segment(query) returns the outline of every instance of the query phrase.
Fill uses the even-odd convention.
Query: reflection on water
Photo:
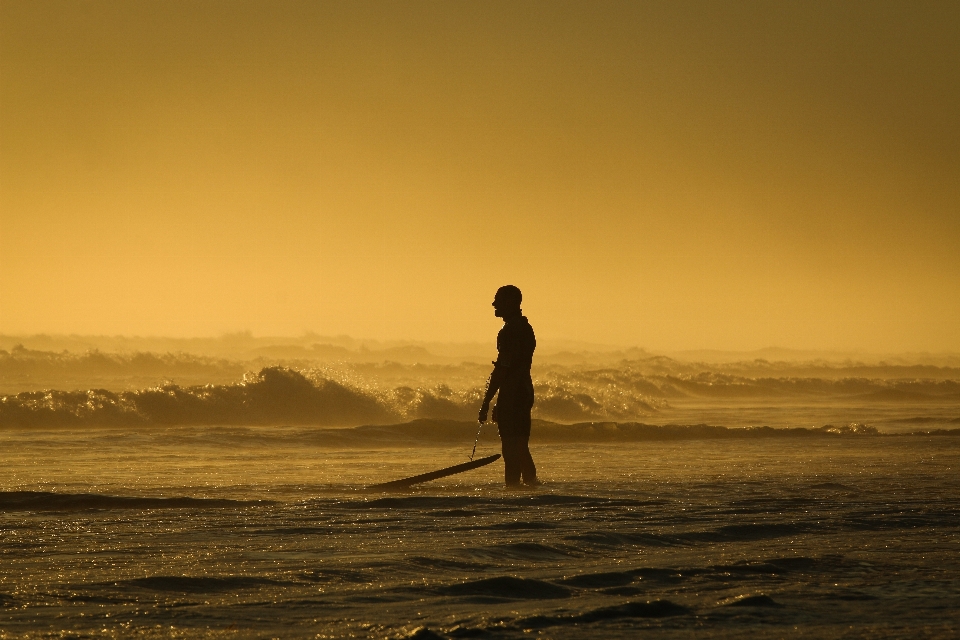
[[[298,428],[182,428],[149,433],[105,429],[0,433],[5,464],[0,469],[0,630],[11,635],[306,637],[311,636],[405,637],[424,627],[441,637],[516,637],[537,631],[552,637],[633,637],[648,628],[663,636],[782,637],[798,627],[815,636],[859,635],[951,636],[959,627],[960,438],[856,436],[539,444],[536,453],[547,484],[537,491],[506,491],[499,463],[399,494],[367,496],[360,487],[465,461],[473,441],[422,448],[330,448]],[[496,443],[486,441],[477,454],[492,452]]]

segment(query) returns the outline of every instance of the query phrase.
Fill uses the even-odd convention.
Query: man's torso
[[[498,413],[503,416],[514,413],[529,413],[534,401],[533,387],[530,372],[533,354],[536,347],[535,333],[525,316],[520,316],[505,323],[497,338],[498,355],[497,366],[505,368],[505,375],[501,384],[497,400]]]

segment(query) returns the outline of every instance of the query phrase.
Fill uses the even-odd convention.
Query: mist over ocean
[[[948,355],[861,360],[783,352],[780,359],[702,354],[700,360],[642,352],[545,349],[533,370],[537,396],[531,447],[545,485],[534,491],[504,490],[500,463],[393,494],[364,493],[363,487],[467,461],[476,431],[475,415],[489,365],[485,350],[438,345],[262,344],[193,343],[194,352],[138,342],[69,344],[42,337],[0,339],[0,532],[0,637],[327,637],[416,638],[615,637],[789,637],[800,630],[815,637],[946,637],[959,632],[960,366]],[[499,451],[494,425],[482,430],[477,456]]]

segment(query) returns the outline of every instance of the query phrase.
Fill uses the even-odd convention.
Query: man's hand
[[[486,422],[488,418],[489,408],[489,402],[484,402],[481,407],[478,417],[478,421],[482,424]]]

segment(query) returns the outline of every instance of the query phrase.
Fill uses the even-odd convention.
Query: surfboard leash
[[[473,461],[479,438],[482,428],[484,423],[480,422],[479,425],[472,452],[470,456],[470,461]]]
[[[479,425],[472,452],[470,456],[470,461],[473,461],[480,434],[484,423],[479,421]],[[486,386],[486,390],[488,391],[493,377],[493,371],[488,377]],[[496,367],[496,361],[491,363]],[[486,398],[486,391],[484,396]]]

